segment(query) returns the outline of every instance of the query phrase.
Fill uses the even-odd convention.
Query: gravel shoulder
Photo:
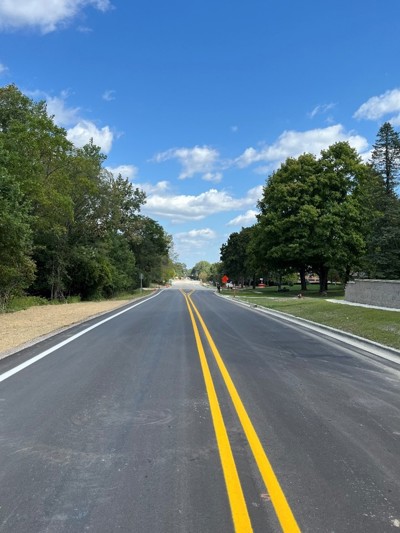
[[[33,307],[25,310],[7,314],[0,314],[0,359],[1,359],[15,352],[65,328],[83,321],[94,316],[99,315],[128,304],[132,300],[120,300],[118,301],[84,302],[58,305],[49,305]]]

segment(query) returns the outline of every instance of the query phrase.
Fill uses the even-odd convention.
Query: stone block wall
[[[351,302],[372,305],[382,307],[393,308],[400,309],[400,280],[354,280],[356,281],[347,283],[345,290],[345,300]]]

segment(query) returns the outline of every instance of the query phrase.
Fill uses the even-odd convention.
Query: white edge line
[[[59,343],[19,365],[8,371],[0,375],[0,382],[5,380],[41,359],[78,338],[79,337],[113,319],[124,313],[125,313],[138,306],[143,304],[156,297],[164,291],[160,291],[154,295],[147,298],[123,310],[118,312],[111,316],[102,320],[78,333]]]

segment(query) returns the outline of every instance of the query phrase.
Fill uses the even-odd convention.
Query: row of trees
[[[240,282],[273,273],[276,277],[295,272],[299,273],[303,290],[306,289],[306,273],[311,271],[319,274],[321,291],[327,290],[328,273],[333,272],[345,283],[353,273],[371,278],[390,279],[400,279],[400,199],[396,192],[400,168],[400,136],[389,123],[385,123],[379,130],[370,163],[363,163],[357,152],[347,142],[339,142],[322,151],[319,158],[307,152],[297,158],[289,158],[268,178],[258,205],[260,211],[257,224],[232,234],[221,248],[221,258],[226,274]]]
[[[60,299],[70,295],[79,295],[83,298],[106,297],[122,291],[130,291],[138,286],[140,273],[144,275],[143,284],[170,278],[174,275],[174,266],[170,257],[171,239],[157,222],[139,213],[145,201],[145,193],[120,176],[116,177],[103,167],[105,157],[92,142],[81,148],[75,148],[67,138],[66,131],[55,124],[53,117],[49,116],[44,102],[35,102],[21,93],[15,85],[0,88],[0,304],[4,307],[12,296],[24,290],[31,294]]]
[[[223,275],[223,263],[210,263],[204,260],[201,260],[194,265],[190,271],[189,274],[192,279],[200,280],[204,283],[208,281],[217,283]]]

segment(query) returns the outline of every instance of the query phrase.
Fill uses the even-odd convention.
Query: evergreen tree
[[[378,131],[376,142],[373,146],[372,159],[372,164],[375,169],[381,176],[385,185],[386,194],[394,194],[396,185],[397,185],[400,171],[400,137],[399,133],[395,131],[389,122],[385,122]]]

